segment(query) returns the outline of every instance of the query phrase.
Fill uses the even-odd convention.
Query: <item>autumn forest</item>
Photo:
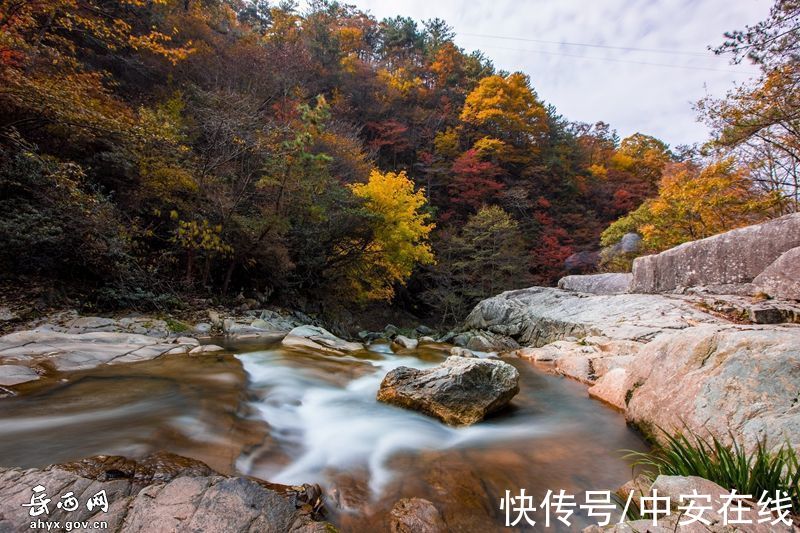
[[[5,283],[42,281],[53,286],[51,299],[78,295],[88,308],[169,309],[194,296],[228,302],[244,296],[325,313],[341,307],[385,303],[448,323],[458,321],[481,298],[512,288],[552,284],[565,273],[626,270],[634,254],[603,254],[629,232],[642,236],[640,253],[648,253],[799,209],[800,109],[797,0],[777,0],[767,21],[719,37],[719,48],[708,51],[760,66],[762,77],[719,98],[697,102],[697,114],[713,132],[705,145],[672,147],[644,132],[621,139],[609,123],[573,123],[536,94],[536,73],[502,72],[482,52],[459,49],[452,28],[443,20],[416,21],[402,17],[380,20],[347,4],[320,0],[301,8],[291,2],[228,0],[5,0],[0,7],[0,214],[0,265]]]

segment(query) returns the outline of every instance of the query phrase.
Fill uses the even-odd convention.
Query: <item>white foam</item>
[[[370,477],[370,486],[376,495],[394,476],[387,463],[392,456],[402,451],[434,450],[527,437],[544,431],[543,427],[532,424],[530,420],[516,421],[511,417],[500,422],[488,422],[464,428],[452,428],[419,413],[382,404],[375,399],[381,381],[386,372],[399,366],[428,367],[436,365],[413,357],[386,354],[382,360],[360,360],[372,365],[375,370],[340,387],[315,376],[311,366],[314,360],[294,361],[277,351],[269,351],[237,355],[251,379],[252,387],[263,396],[252,405],[270,426],[273,436],[292,457],[290,464],[276,471],[253,471],[253,457],[243,457],[238,466],[249,474],[261,476],[278,483],[295,484],[306,482],[325,482],[326,470],[346,470],[356,467],[366,467]]]

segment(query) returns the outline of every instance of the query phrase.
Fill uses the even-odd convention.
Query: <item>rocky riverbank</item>
[[[324,532],[334,530],[331,525],[321,520],[317,513],[321,508],[321,491],[317,485],[286,486],[267,483],[254,478],[221,475],[201,462],[171,454],[159,453],[136,460],[111,456],[98,456],[76,462],[51,466],[43,469],[0,468],[0,532],[30,531],[37,518],[29,516],[24,505],[31,503],[32,488],[39,486],[58,491],[44,495],[50,504],[45,518],[47,522],[64,524],[103,521],[107,530],[122,532],[214,531],[237,532]],[[84,505],[95,495],[104,491],[106,507]],[[56,502],[69,502],[69,496],[75,497],[76,509],[71,509],[72,505],[57,506]]]
[[[629,421],[657,439],[657,426],[671,432],[687,429],[728,442],[732,436],[751,446],[764,439],[773,447],[787,442],[800,447],[800,407],[798,403],[800,370],[800,295],[795,292],[798,262],[790,260],[797,255],[800,242],[800,213],[687,244],[654,256],[636,259],[633,274],[570,276],[559,284],[562,289],[537,287],[507,292],[480,302],[466,319],[461,338],[495,339],[495,346],[506,354],[529,359],[550,370],[587,383],[589,395],[620,409]],[[523,346],[516,350],[502,350],[515,342]]]
[[[619,409],[629,422],[657,441],[666,433],[691,432],[704,437],[713,437],[725,443],[738,442],[753,450],[761,441],[774,450],[786,444],[800,449],[800,294],[797,281],[800,277],[800,213],[686,244],[660,254],[636,259],[632,274],[605,274],[562,278],[558,289],[538,287],[506,292],[480,302],[467,318],[455,342],[465,346],[478,345],[501,352],[501,356],[527,358],[546,370],[587,383],[589,395]],[[651,489],[669,492],[663,485],[689,487],[692,479],[667,480],[660,476]],[[618,526],[613,531],[631,531],[644,524],[631,523]],[[675,524],[666,520],[651,531],[674,530]],[[709,530],[724,530],[718,523]]]

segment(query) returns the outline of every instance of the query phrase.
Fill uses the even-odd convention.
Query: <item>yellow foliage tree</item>
[[[548,119],[546,110],[530,86],[528,77],[521,73],[514,73],[505,77],[494,75],[483,78],[475,89],[467,97],[460,118],[464,122],[486,130],[495,137],[509,139],[516,143],[529,144],[548,132]]]
[[[415,184],[405,173],[381,172],[375,168],[370,174],[368,182],[349,186],[354,195],[364,200],[365,207],[373,217],[372,228],[374,236],[364,252],[364,259],[349,278],[360,299],[391,299],[394,294],[394,284],[406,282],[416,264],[432,264],[435,260],[427,237],[434,227],[427,214],[422,211],[426,202],[423,190],[415,190]]]
[[[712,163],[702,169],[691,163],[675,163],[667,166],[661,181],[658,196],[645,202],[635,211],[613,223],[602,235],[602,243],[607,246],[615,243],[626,233],[634,231],[642,235],[645,251],[658,252],[686,242],[711,236],[728,230],[762,221],[772,215],[780,200],[776,194],[765,194],[754,189],[752,182],[743,169],[737,167],[731,158]]]

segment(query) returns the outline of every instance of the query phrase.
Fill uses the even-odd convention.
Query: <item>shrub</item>
[[[726,445],[713,436],[709,441],[690,431],[673,435],[666,434],[666,442],[649,453],[630,451],[626,457],[635,459],[634,466],[643,467],[643,474],[652,479],[659,475],[698,476],[709,480],[729,490],[736,489],[739,494],[751,494],[757,500],[764,491],[774,495],[776,490],[783,491],[788,494],[792,502],[792,512],[796,515],[800,510],[800,462],[797,452],[787,443],[774,452],[767,448],[765,441],[760,441],[752,452],[748,452],[744,445],[734,440],[731,446]]]

